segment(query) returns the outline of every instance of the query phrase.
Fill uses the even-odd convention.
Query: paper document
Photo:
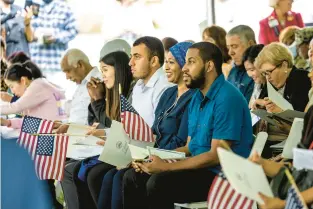
[[[281,142],[274,145],[270,146],[271,149],[274,149],[279,150],[277,149],[283,150],[284,147],[286,143],[286,140],[282,141]]]
[[[287,110],[276,114],[274,115],[282,119],[283,119],[292,123],[293,122],[295,118],[304,118],[305,114],[306,113],[298,111],[292,110]]]
[[[20,131],[22,130],[18,129],[9,128],[5,126],[0,126],[1,133],[0,137],[1,135],[1,139],[15,139],[19,137],[20,133]]]
[[[69,125],[69,127],[67,131],[67,134],[72,135],[82,135],[80,136],[69,136],[68,146],[67,153],[67,157],[75,155],[74,151],[75,146],[72,145],[74,145],[78,142],[84,140],[85,138],[86,133],[90,130],[87,125],[85,128],[80,126],[76,126],[74,123],[73,125]]]
[[[252,125],[253,127],[261,118],[255,114],[251,112],[250,111],[251,115]]]
[[[144,159],[148,157],[149,155],[149,153],[147,149],[145,148],[140,147],[133,145],[130,144],[128,145],[131,153],[132,159],[136,160],[137,159]]]
[[[277,124],[277,122],[273,119],[273,115],[272,113],[268,113],[266,110],[260,109],[255,110],[251,111],[252,113],[256,115],[261,119],[266,121],[270,124],[276,126]]]
[[[253,145],[251,152],[252,155],[255,151],[261,156],[263,150],[268,137],[268,134],[265,132],[259,132],[257,136]]]
[[[128,145],[131,141],[124,130],[123,125],[119,122],[113,120],[111,126],[110,133],[107,138],[102,152],[99,158],[99,160],[112,165],[119,167],[126,167],[132,160],[131,153],[129,148]]]
[[[78,160],[85,159],[90,157],[97,156],[101,154],[103,149],[103,146],[96,146],[78,145],[72,145],[72,149],[73,148],[71,152],[67,154],[67,157],[70,158]]]
[[[293,159],[293,148],[296,148],[298,143],[300,142],[302,136],[302,132],[304,123],[304,120],[296,117],[293,123],[287,139],[286,138],[286,143],[283,150],[282,155],[282,157],[289,159]]]
[[[150,147],[147,147],[148,150],[150,150],[150,154],[153,155],[155,155],[161,158],[162,159],[182,159],[186,157],[185,153],[181,152],[179,152],[171,150],[167,150]]]
[[[298,170],[304,169],[313,170],[313,150],[309,150],[296,148],[293,148],[293,166]]]
[[[233,153],[222,148],[218,148],[218,155],[222,169],[226,177],[233,188],[238,192],[251,199],[256,201],[262,205],[263,202],[258,193],[260,192],[266,195],[266,196],[273,197],[273,194],[264,172],[262,166],[254,163],[240,156]],[[240,165],[240,169],[238,169],[238,165]]]
[[[97,143],[97,141],[101,141],[102,139],[99,138],[91,135],[85,137],[81,137],[77,138],[75,143],[74,144],[82,145],[97,146],[98,146]]]
[[[270,82],[267,82],[267,84],[268,96],[270,100],[283,110],[294,110],[292,105],[278,92],[276,91]]]

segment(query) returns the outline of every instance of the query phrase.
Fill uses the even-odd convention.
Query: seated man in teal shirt
[[[251,149],[252,139],[252,127],[251,118],[247,102],[241,93],[231,84],[225,80],[222,74],[222,65],[223,59],[222,54],[219,48],[213,44],[205,42],[193,44],[189,49],[186,56],[186,63],[183,69],[184,75],[184,81],[188,88],[198,89],[190,103],[188,114],[188,140],[186,146],[176,149],[176,151],[185,152],[190,158],[173,163],[166,163],[156,156],[151,157],[152,163],[138,163],[134,164],[137,174],[133,168],[126,172],[123,181],[123,187],[124,209],[142,209],[146,208],[153,209],[173,209],[175,202],[189,202],[202,201],[206,200],[209,189],[215,176],[220,170],[217,152],[217,147],[221,147],[221,141],[227,142],[234,152],[244,157],[248,157]]]

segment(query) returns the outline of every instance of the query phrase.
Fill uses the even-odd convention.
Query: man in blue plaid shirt
[[[68,5],[66,1],[60,0],[36,0],[32,2],[40,5],[39,12],[38,16],[32,20],[32,25],[34,32],[35,40],[36,41],[30,44],[31,58],[43,71],[44,74],[49,78],[49,73],[61,72],[60,65],[60,61],[63,54],[68,47],[68,42],[74,39],[78,32],[75,19],[73,13]]]

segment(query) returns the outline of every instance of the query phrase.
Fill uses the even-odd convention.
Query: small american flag
[[[293,184],[289,189],[288,192],[287,196],[285,209],[306,209],[308,208],[301,198],[299,193],[298,193],[296,188],[295,188]]]
[[[32,134],[43,133],[52,133],[53,127],[53,122],[47,120],[29,116],[25,116],[23,120],[22,128],[20,134],[20,135],[17,141],[18,144],[28,150],[28,151],[34,161],[35,154],[35,150],[36,146],[37,136],[32,135]]]
[[[52,121],[36,118],[25,115],[20,136],[17,142],[21,146],[28,150],[32,158],[35,162],[35,168],[38,178],[42,180],[47,179],[63,180],[64,167],[65,163],[68,142],[68,136],[60,135],[31,135],[38,133],[46,133],[48,134],[52,132],[53,125]]]
[[[244,196],[237,192],[236,191],[230,184],[223,173],[221,171],[214,179],[209,192],[208,197],[208,209],[251,209],[254,203],[254,201]]]
[[[154,142],[155,140],[153,133],[151,129],[146,123],[143,119],[138,113],[131,105],[123,95],[120,96],[121,106],[121,121],[124,127],[125,131],[129,136],[131,139],[140,141],[149,142]]]

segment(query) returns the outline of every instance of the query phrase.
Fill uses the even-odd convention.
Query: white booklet
[[[304,120],[299,118],[295,118],[290,131],[283,149],[282,156],[283,157],[289,159],[293,159],[293,148],[296,148],[301,139],[304,122]]]
[[[313,150],[309,150],[297,148],[293,148],[293,166],[298,170],[302,169],[313,170]]]
[[[268,94],[269,99],[284,111],[289,109],[290,110],[294,110],[292,105],[279,93],[276,91],[270,82],[267,82],[267,86]]]
[[[129,146],[130,145],[136,146],[138,151],[137,155],[140,157],[142,156],[139,148],[143,148],[144,149],[148,146],[154,146],[154,142],[146,142],[134,140],[131,140],[124,130],[123,126],[120,122],[114,121],[112,121],[112,124],[110,129],[110,133],[107,138],[102,152],[99,158],[99,160],[118,167],[124,167],[131,163],[133,159]]]
[[[185,153],[178,152],[170,150],[166,150],[154,148],[154,142],[146,142],[135,140],[131,140],[125,131],[121,123],[116,121],[112,121],[111,130],[110,128],[110,133],[107,137],[103,150],[99,158],[99,160],[118,167],[125,167],[134,160],[143,160],[149,156],[150,154],[158,156],[163,159],[181,159],[185,158]]]
[[[69,127],[66,133],[70,135],[69,137],[67,153],[67,157],[70,158],[72,157],[70,156],[76,156],[76,154],[72,152],[78,147],[74,146],[77,142],[82,140],[86,138],[85,137],[86,133],[90,130],[89,129],[87,125],[84,129],[84,127],[82,127],[74,125],[69,125]],[[82,135],[80,136],[71,136],[72,135]]]
[[[149,146],[145,148],[140,147],[129,144],[129,148],[131,152],[132,159],[135,160],[142,160],[148,157],[150,154],[153,155],[160,157],[162,159],[182,159],[186,158],[186,157],[185,153],[171,150],[157,149],[159,148],[149,147]]]
[[[255,140],[252,148],[251,152],[250,156],[251,155],[255,152],[256,152],[261,156],[262,153],[268,137],[268,134],[265,132],[259,132]]]
[[[260,193],[273,198],[273,194],[265,174],[263,170],[262,166],[254,163],[240,156],[233,153],[222,148],[218,148],[218,155],[222,169],[227,179],[233,188],[238,192],[251,199],[256,201],[261,204],[263,204],[263,202],[259,195]],[[237,166],[240,165],[240,168]]]

